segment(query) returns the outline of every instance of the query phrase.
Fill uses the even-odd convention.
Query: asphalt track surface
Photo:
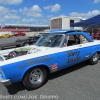
[[[49,79],[47,83],[40,88],[39,89],[28,91],[30,90],[25,89],[21,82],[12,84],[12,85],[6,87],[1,84],[0,82],[0,99],[3,100],[100,100],[100,62],[99,60],[98,64],[94,65],[89,65],[85,62],[81,63],[65,69],[61,71],[54,73],[49,76]]]

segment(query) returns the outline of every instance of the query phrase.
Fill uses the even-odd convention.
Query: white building
[[[74,23],[82,21],[82,18],[76,17],[69,17],[65,16],[61,16],[59,17],[55,17],[50,19],[50,29],[69,29],[70,28],[70,24],[73,23]],[[82,29],[82,27],[74,27],[74,29]]]

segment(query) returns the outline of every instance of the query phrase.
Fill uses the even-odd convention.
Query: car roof
[[[54,34],[55,33],[60,34],[64,34],[72,32],[84,32],[81,30],[69,29],[59,29],[55,30],[50,30],[49,33],[53,33]]]
[[[55,34],[71,34],[69,35],[74,34],[84,34],[85,37],[88,37],[89,40],[92,41],[94,40],[88,35],[90,34],[87,34],[88,32],[82,30],[70,29],[64,29],[66,30],[60,29],[62,30],[59,29],[57,30],[50,30],[50,32],[48,33],[52,34],[50,33]]]

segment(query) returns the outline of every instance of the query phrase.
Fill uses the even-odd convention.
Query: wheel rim
[[[37,84],[42,82],[43,78],[43,73],[41,69],[37,68],[33,70],[32,70],[29,77],[29,81],[33,84]]]
[[[96,62],[97,61],[99,57],[97,53],[93,56],[93,61]]]

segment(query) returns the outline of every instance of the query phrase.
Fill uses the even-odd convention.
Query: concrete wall
[[[13,32],[0,32],[0,36],[4,34],[9,34]]]
[[[33,36],[37,33],[45,33],[47,31],[40,31],[38,32],[25,32],[26,36]],[[11,33],[13,32],[0,32],[0,35],[5,34]],[[48,29],[47,33],[49,31]]]
[[[26,32],[26,34],[25,32],[26,36],[34,36],[35,32]]]
[[[37,33],[46,33],[43,31],[39,32],[27,32],[25,33],[27,37],[28,36],[33,36]]]

